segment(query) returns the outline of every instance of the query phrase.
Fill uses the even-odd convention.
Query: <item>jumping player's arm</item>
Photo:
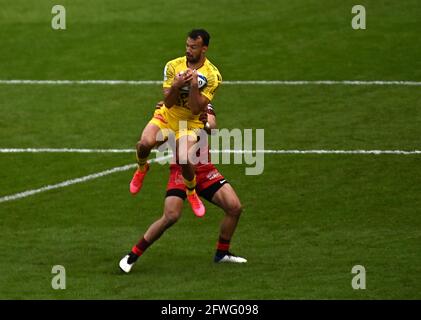
[[[193,70],[190,84],[190,88],[188,100],[189,107],[191,111],[194,115],[197,115],[206,110],[206,106],[209,104],[210,100],[205,96],[200,93],[199,88],[198,79],[198,75],[196,70]]]
[[[179,94],[179,88],[175,87],[172,86],[170,89],[164,89],[164,102],[167,107],[167,108],[171,108],[172,106],[176,104]]]
[[[214,96],[217,89],[222,82],[222,78],[217,68],[212,65],[211,68],[211,72],[207,74],[207,83],[205,87],[200,91],[195,87],[198,87],[198,76],[197,72],[194,72],[191,82],[191,88],[189,98],[189,105],[193,113],[192,105],[197,109],[201,111],[206,111],[206,108],[212,100]]]
[[[169,62],[164,69],[164,83],[163,87],[164,87],[163,91],[164,95],[164,102],[167,108],[170,108],[177,103],[180,93],[180,89],[190,81],[192,77],[190,70],[184,73],[180,73],[176,74],[173,66]]]

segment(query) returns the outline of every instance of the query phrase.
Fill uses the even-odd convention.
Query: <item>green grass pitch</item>
[[[154,163],[141,193],[135,198],[128,193],[131,170],[16,200],[0,203],[0,299],[421,299],[421,234],[420,155],[303,154],[299,155],[266,154],[263,175],[245,176],[246,165],[218,165],[220,170],[236,189],[245,209],[232,243],[233,251],[248,258],[248,265],[216,265],[212,262],[222,211],[208,203],[205,218],[197,219],[186,205],[181,220],[145,253],[128,276],[118,270],[118,261],[162,212],[168,168]],[[194,27],[205,27],[212,35],[208,56],[219,68],[225,80],[392,80],[421,81],[419,0],[366,0],[361,2],[367,9],[367,30],[351,29],[353,1],[316,0],[274,1],[233,0],[197,1],[187,4],[181,1],[41,0],[0,1],[0,80],[21,79],[48,80],[160,80],[165,62],[184,53],[185,34]],[[214,100],[220,128],[265,129],[265,148],[269,150],[289,149],[308,150],[421,150],[421,92],[419,86],[336,86],[222,85]],[[0,84],[0,148],[133,148],[161,93],[160,85],[46,85]],[[135,162],[134,154],[0,153],[0,198],[27,190],[35,189]],[[51,29],[51,7],[60,3],[66,7],[66,30]],[[51,286],[53,265],[63,265],[66,270],[66,290],[54,290]],[[354,290],[351,284],[355,264],[366,267],[366,290]]]

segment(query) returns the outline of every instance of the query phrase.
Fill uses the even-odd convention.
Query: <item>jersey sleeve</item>
[[[163,88],[170,88],[174,80],[175,76],[175,68],[172,62],[171,61],[167,63],[164,69],[164,73]]]
[[[211,102],[213,98],[217,89],[221,83],[222,82],[222,78],[219,72],[215,71],[211,73],[211,74],[207,80],[208,80],[206,87],[202,90],[201,94],[210,100]]]

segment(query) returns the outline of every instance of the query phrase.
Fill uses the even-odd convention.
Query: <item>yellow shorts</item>
[[[170,113],[168,108],[164,107],[155,110],[154,114],[152,118],[149,122],[159,127],[163,132],[166,139],[168,136],[168,131],[172,131],[175,135],[176,140],[183,136],[190,136],[197,140],[199,130],[203,129],[204,125],[202,121],[193,119],[192,120],[182,120],[175,116]],[[183,122],[180,123],[180,121],[185,121]]]

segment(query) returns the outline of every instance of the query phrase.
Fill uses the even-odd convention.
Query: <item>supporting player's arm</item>
[[[207,121],[205,124],[204,129],[207,133],[209,135],[215,134],[216,133],[212,133],[212,129],[216,129],[217,128],[216,117],[214,114],[209,114],[208,112],[207,117]]]
[[[206,107],[209,103],[210,102],[208,98],[202,95],[201,94],[199,90],[198,77],[197,71],[193,69],[190,85],[190,89],[188,99],[188,104],[191,111],[194,115],[197,115],[206,110]]]
[[[206,108],[206,111],[202,112],[199,119],[203,122],[204,126],[204,130],[210,135],[212,129],[216,129],[217,127],[216,119],[216,115],[214,111],[213,106],[210,104],[208,104]]]
[[[209,114],[208,115],[207,122],[209,124],[205,126],[210,130],[218,128],[217,127],[216,119],[215,115]]]

